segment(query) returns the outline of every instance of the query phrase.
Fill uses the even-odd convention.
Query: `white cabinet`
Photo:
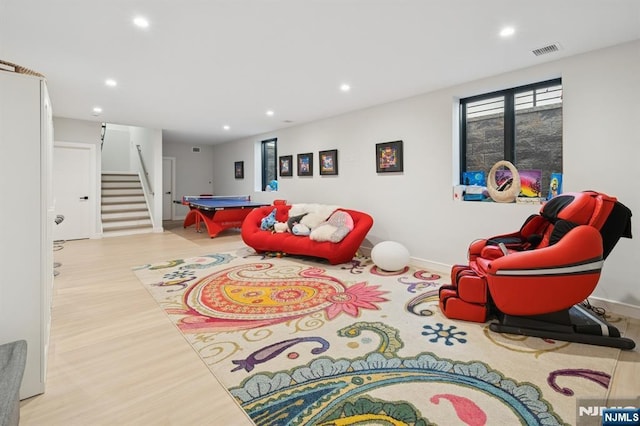
[[[54,210],[51,178],[52,174],[53,135],[51,107],[44,79],[33,75],[21,74],[0,70],[0,340],[0,344],[23,339],[27,341],[27,360],[20,395],[22,399],[44,392],[51,314],[51,305],[53,278],[53,256],[52,231],[54,224]]]

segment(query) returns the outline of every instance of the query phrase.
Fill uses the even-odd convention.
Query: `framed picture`
[[[403,172],[403,144],[401,140],[397,141],[387,142],[376,144],[376,173],[393,172]]]
[[[234,163],[234,168],[235,178],[238,179],[243,179],[244,177],[244,162],[242,161],[238,161]]]
[[[279,159],[279,175],[282,176],[293,176],[293,158],[292,154],[287,156],[280,156]]]
[[[518,197],[542,197],[542,187],[541,189],[542,174],[542,170],[519,170],[518,173],[520,175],[521,183],[521,190]],[[506,190],[512,184],[512,174],[510,170],[504,169],[506,170],[496,170],[495,177],[497,188],[500,191]]]
[[[547,196],[547,200],[548,200],[562,193],[562,173],[551,173],[550,180],[549,191]]]
[[[319,151],[319,159],[320,175],[338,175],[338,153],[337,148],[332,150]]]
[[[297,154],[297,170],[298,176],[313,176],[313,153],[307,153],[303,154]]]

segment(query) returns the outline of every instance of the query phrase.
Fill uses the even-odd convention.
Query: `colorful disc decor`
[[[520,193],[521,187],[521,181],[520,176],[515,166],[509,161],[502,160],[494,164],[489,173],[487,181],[487,190],[490,196],[495,202],[508,203],[514,202]],[[496,181],[496,173],[501,167],[505,167],[509,169],[511,173],[511,182],[505,184],[503,183],[499,186]]]

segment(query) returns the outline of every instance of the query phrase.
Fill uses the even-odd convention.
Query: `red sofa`
[[[261,229],[261,220],[277,208],[276,217],[277,222],[286,222],[291,205],[280,204],[256,208],[244,219],[241,230],[241,235],[244,242],[259,253],[270,252],[280,252],[292,255],[302,255],[322,258],[328,260],[330,264],[337,264],[350,262],[362,243],[373,224],[373,218],[366,213],[347,209],[337,209],[347,212],[353,218],[354,228],[340,242],[336,243],[325,241],[320,242],[311,240],[308,236],[298,236],[288,232],[280,233],[275,233]]]

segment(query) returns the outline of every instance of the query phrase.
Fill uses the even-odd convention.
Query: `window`
[[[460,100],[460,115],[461,119],[460,138],[460,164],[461,178],[463,172],[483,170],[486,174],[497,161],[506,160],[514,164],[518,170],[542,170],[540,189],[542,197],[547,195],[551,173],[562,173],[562,90],[561,79],[557,79],[463,99]]]
[[[276,184],[275,188],[269,184],[277,180],[277,138],[272,139],[261,141],[261,153],[262,169],[261,190],[265,191],[269,185],[270,190],[278,189]]]

